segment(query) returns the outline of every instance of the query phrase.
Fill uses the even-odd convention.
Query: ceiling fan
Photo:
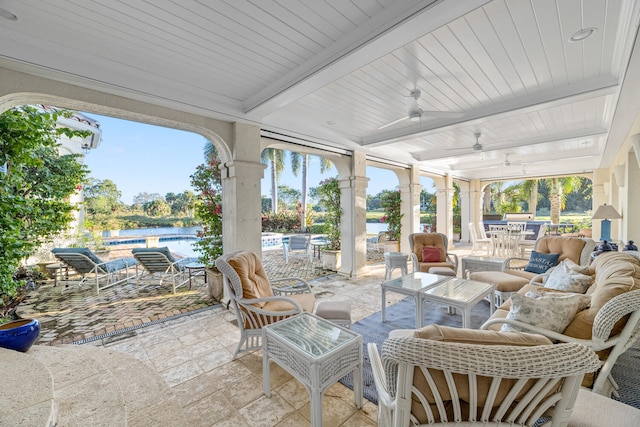
[[[405,120],[409,120],[415,122],[420,121],[423,115],[442,118],[452,118],[459,117],[463,114],[459,112],[435,111],[426,111],[419,107],[418,100],[421,95],[421,89],[412,89],[408,97],[413,99],[410,103],[407,115],[377,128],[380,130],[401,122]]]
[[[483,146],[479,141],[481,134],[482,133],[478,132],[473,134],[477,141],[473,144],[471,148],[472,148],[473,152],[482,152],[483,150]],[[445,150],[454,150],[458,151],[463,150],[468,150],[465,148],[448,148]]]

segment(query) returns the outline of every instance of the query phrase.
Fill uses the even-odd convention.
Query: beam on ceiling
[[[463,116],[461,120],[452,120],[448,119],[433,120],[431,125],[422,125],[422,129],[408,132],[402,129],[375,135],[371,137],[363,138],[361,145],[371,147],[405,141],[409,139],[417,138],[458,128],[463,125],[468,126],[480,121],[486,121],[489,116],[491,120],[502,119],[506,117],[519,115],[564,104],[603,96],[612,95],[619,89],[618,80],[609,76],[588,80],[576,85],[569,85],[563,88],[556,88],[538,93],[509,100],[489,107],[478,109],[475,113]]]
[[[362,67],[385,54],[391,52],[444,25],[459,17],[464,15],[489,2],[491,0],[470,0],[453,2],[441,0],[422,0],[406,6],[406,2],[396,2],[346,36],[313,57],[308,61],[285,75],[245,101],[245,112],[260,117],[265,117],[281,108]]]
[[[506,143],[500,146],[493,147],[490,149],[483,149],[482,152],[486,153],[491,152],[502,151],[509,149],[526,146],[530,146],[551,143],[561,143],[579,139],[583,139],[597,137],[606,136],[607,132],[606,128],[592,128],[588,129],[582,129],[546,136],[535,138],[530,138],[512,142]],[[462,148],[460,150],[456,150],[452,153],[444,155],[430,155],[427,153],[433,153],[433,150],[426,151],[415,156],[416,160],[421,161],[425,161],[442,159],[454,157],[461,157],[455,151],[463,152],[462,155],[473,155],[479,153]]]

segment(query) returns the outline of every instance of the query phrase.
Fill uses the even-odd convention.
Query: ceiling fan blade
[[[439,111],[423,111],[423,115],[435,118],[458,118],[463,116],[463,112],[461,112]]]
[[[401,118],[386,124],[381,126],[376,129],[381,130],[385,128],[401,122],[409,118],[408,116],[405,116]]]

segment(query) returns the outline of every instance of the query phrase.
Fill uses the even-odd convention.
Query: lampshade
[[[618,219],[623,217],[619,214],[613,206],[605,204],[599,206],[591,218],[596,219]]]

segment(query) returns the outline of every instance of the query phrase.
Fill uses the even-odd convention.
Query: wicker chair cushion
[[[419,262],[423,262],[423,247],[435,247],[441,249],[440,256],[440,262],[446,262],[446,248],[444,242],[442,238],[439,234],[435,233],[418,233],[413,236],[413,250],[417,257]]]
[[[470,344],[495,345],[509,345],[524,346],[545,345],[552,344],[552,341],[542,335],[529,333],[525,334],[516,332],[501,332],[489,330],[479,330],[444,326],[432,324],[414,331],[413,336],[417,338],[429,339],[438,341],[449,342],[454,342]]]
[[[242,284],[243,292],[242,298],[251,299],[268,297],[273,296],[273,292],[265,271],[260,260],[256,254],[252,252],[245,251],[238,254],[227,261],[234,269],[240,278]],[[264,308],[265,302],[254,304],[260,308]]]
[[[464,329],[434,325],[430,325],[414,332],[415,337],[438,341],[457,342],[467,344],[502,345],[525,346],[548,345],[552,342],[545,337],[536,334],[506,333],[493,331]],[[463,418],[467,418],[468,410],[468,405],[463,402],[471,402],[471,394],[469,388],[469,379],[467,375],[454,373],[453,376],[459,398],[462,403]],[[417,368],[414,372],[413,383],[414,387],[424,393],[431,405],[432,411],[436,409],[433,394],[422,371]],[[448,392],[447,382],[442,371],[430,369],[436,386],[441,393],[447,407],[449,409],[452,397]],[[492,377],[477,376],[479,406],[484,406],[485,398],[489,393]],[[427,419],[423,406],[417,399],[416,395],[412,393],[412,412],[420,423],[426,423]],[[516,380],[505,380],[499,387],[494,407],[499,405],[512,388]],[[529,389],[531,384],[526,384],[518,395],[522,397]],[[452,418],[452,412],[448,415]]]
[[[301,294],[297,294],[287,295],[286,298],[294,300],[300,304],[302,308],[305,312],[313,312],[315,303],[315,298],[314,294],[306,293]],[[270,301],[264,305],[263,309],[270,311],[284,311],[289,310],[293,308],[292,304],[285,301],[278,300],[276,301]]]
[[[586,242],[580,238],[556,236],[548,236],[540,239],[536,246],[536,251],[544,253],[556,253],[560,254],[558,262],[568,258],[579,265],[581,262],[581,254]]]

